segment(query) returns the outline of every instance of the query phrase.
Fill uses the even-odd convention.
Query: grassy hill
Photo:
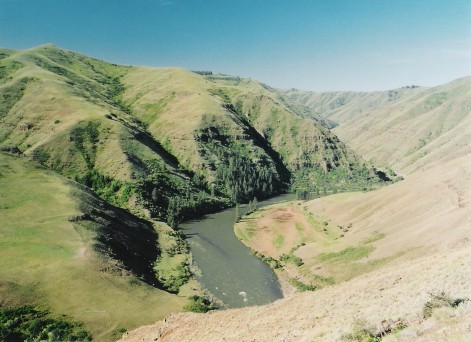
[[[430,88],[403,88],[384,92],[364,93],[345,92],[329,93],[312,93],[293,90],[284,93],[299,104],[304,104],[317,114],[335,122],[339,125],[333,131],[347,145],[366,159],[381,167],[390,167],[403,173],[411,173],[424,167],[441,163],[469,153],[471,144],[471,138],[467,129],[470,125],[470,111],[471,77],[466,77],[446,84]]]
[[[25,51],[5,50],[0,59],[0,95],[3,99],[0,109],[0,145],[17,148],[46,166],[91,188],[109,202],[175,224],[179,221],[233,204],[292,190],[313,191],[353,188],[368,188],[380,185],[381,181],[374,169],[342,144],[320,121],[306,116],[305,108],[296,104],[267,86],[251,80],[211,75],[203,75],[179,69],[168,69],[118,66],[48,45]]]
[[[2,264],[0,271],[0,307],[16,307],[27,304],[51,312],[54,318],[64,314],[71,320],[83,324],[83,328],[91,333],[96,340],[111,340],[119,337],[124,329],[131,329],[164,317],[171,312],[181,310],[188,300],[158,289],[158,281],[153,270],[154,263],[161,254],[157,242],[158,236],[152,224],[104,202],[86,188],[32,163],[26,159],[0,153],[0,247],[0,257]]]
[[[247,201],[255,195],[264,197],[281,191],[301,189],[313,191],[334,186],[363,188],[376,185],[380,182],[372,167],[345,147],[322,123],[307,116],[304,109],[267,86],[252,80],[220,75],[201,75],[177,69],[140,68],[128,73],[123,81],[126,86],[124,98],[130,105],[135,115],[146,124],[150,132],[161,139],[163,146],[177,157],[182,165],[199,173],[220,192],[234,199]],[[227,176],[236,173],[235,180]],[[228,164],[235,166],[232,170],[228,168]]]
[[[159,141],[148,132],[143,124],[133,116],[130,109],[121,99],[124,87],[120,80],[131,68],[109,64],[51,46],[44,46],[35,49],[15,52],[0,60],[3,72],[0,84],[0,95],[6,99],[1,106],[0,145],[16,148],[46,166],[91,188],[110,203],[163,220],[169,219],[167,209],[173,197],[185,197],[185,207],[179,209],[178,220],[196,215],[196,209],[201,215],[206,211],[228,206],[229,201],[209,193],[192,171],[182,167],[174,156],[162,147]]]
[[[49,45],[22,51],[0,49],[0,150],[12,152],[25,158],[1,155],[2,227],[2,259],[5,266],[0,271],[1,306],[18,306],[28,303],[48,310],[54,315],[65,314],[91,332],[96,339],[108,340],[118,336],[121,331],[162,318],[171,311],[181,311],[188,300],[167,293],[194,294],[193,285],[180,286],[189,279],[187,248],[181,235],[162,223],[151,223],[141,218],[165,221],[174,228],[182,221],[235,204],[288,191],[312,192],[375,188],[382,186],[387,178],[345,146],[327,127],[330,121],[311,115],[308,109],[267,86],[252,80],[220,75],[203,75],[185,70],[121,66],[108,63]]]
[[[425,166],[415,169],[420,163],[413,164],[405,180],[374,191],[337,194],[308,201],[297,201],[263,208],[242,219],[234,228],[238,237],[275,268],[284,280],[304,293],[292,293],[286,298],[266,306],[229,310],[199,317],[186,314],[173,314],[164,321],[137,329],[123,337],[122,341],[136,341],[159,337],[161,341],[183,340],[202,341],[224,338],[243,341],[255,340],[376,341],[464,341],[470,339],[469,319],[471,315],[471,275],[468,261],[471,256],[470,212],[471,202],[471,162],[469,146],[454,145],[456,153],[445,154],[447,144],[441,145],[430,142],[430,154],[438,159],[418,159]],[[444,132],[454,132],[452,142],[467,141],[471,126],[467,124],[466,97],[469,79],[463,79],[430,90],[408,89],[418,93],[403,96],[416,97],[422,101],[435,97],[437,90],[449,89],[454,98],[441,109],[439,105],[434,114],[421,104],[424,118],[440,114]],[[390,112],[390,118],[402,117],[402,112]],[[443,133],[435,141],[441,141],[448,133]]]

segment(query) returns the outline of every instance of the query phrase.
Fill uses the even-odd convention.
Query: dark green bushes
[[[290,255],[284,254],[283,253],[280,257],[280,261],[285,263],[290,262],[297,266],[298,267],[303,265],[304,263],[301,258],[298,257],[293,254],[288,254]]]
[[[89,333],[82,329],[81,325],[69,321],[64,318],[53,318],[49,316],[48,312],[37,310],[30,306],[24,306],[17,308],[6,308],[0,309],[0,340],[9,341],[14,341],[18,340],[25,341],[40,341],[44,340],[55,341],[91,341],[92,339]]]
[[[184,308],[185,310],[197,313],[204,313],[208,311],[213,309],[211,302],[207,299],[201,296],[200,296],[195,295],[190,297],[190,303],[185,306]]]
[[[208,168],[215,172],[215,185],[216,191],[222,193],[232,200],[233,203],[245,203],[251,200],[255,197],[261,198],[265,198],[280,192],[286,187],[283,183],[274,161],[265,152],[262,148],[250,145],[250,140],[240,140],[230,133],[228,128],[222,126],[215,121],[208,117],[203,120],[205,127],[201,128],[195,135],[195,139],[198,141],[201,155],[208,162]]]
[[[176,266],[175,273],[171,275],[166,278],[162,277],[157,273],[157,278],[162,287],[169,292],[174,293],[179,293],[180,287],[187,283],[190,280],[191,274],[189,270],[189,266],[186,261]]]
[[[13,107],[23,96],[25,92],[27,84],[33,79],[28,78],[24,78],[13,84],[3,88],[0,94],[0,119],[7,115]]]
[[[136,191],[144,205],[150,212],[152,217],[165,221],[172,227],[175,228],[182,222],[188,219],[193,218],[228,207],[231,203],[223,198],[212,195],[210,191],[200,176],[196,174],[191,177],[185,177],[168,168],[165,164],[147,162],[150,166],[150,174],[136,183]]]
[[[100,122],[96,121],[88,121],[87,123],[79,125],[72,130],[70,134],[70,139],[74,144],[77,149],[81,154],[85,160],[86,164],[89,169],[93,168],[95,162],[96,154],[96,145],[99,139],[99,132],[98,127],[100,126]]]
[[[76,181],[92,189],[102,198],[112,204],[120,207],[124,207],[135,190],[135,186],[132,184],[126,183],[112,178],[102,174],[95,169],[91,169],[82,174],[75,177]]]

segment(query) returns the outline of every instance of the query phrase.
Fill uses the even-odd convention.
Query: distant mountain
[[[318,115],[333,121],[338,125],[333,131],[346,144],[366,159],[379,166],[390,167],[403,173],[410,173],[421,168],[443,162],[470,153],[471,137],[466,129],[471,126],[471,77],[465,77],[443,85],[431,88],[409,87],[383,92],[361,93],[347,92],[316,93],[293,90],[281,92],[299,104],[305,105]]]
[[[372,187],[382,183],[373,168],[348,149],[322,123],[307,116],[304,107],[294,103],[271,88],[251,80],[214,75],[203,75],[179,69],[145,68],[118,66],[48,45],[25,51],[2,50],[0,62],[0,146],[18,149],[48,167],[89,186],[104,199],[118,206],[129,208],[175,225],[182,220],[256,197],[262,198],[290,190],[314,191]]]

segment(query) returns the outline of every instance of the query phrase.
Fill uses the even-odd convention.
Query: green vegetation
[[[13,60],[0,60],[0,83],[8,82],[8,81],[12,79],[12,74],[23,67],[23,64],[17,61]]]
[[[64,318],[52,318],[48,312],[37,310],[30,306],[24,306],[17,308],[6,308],[0,309],[0,340],[9,341],[17,340],[34,341],[41,341],[45,340],[54,341],[91,341],[91,335],[86,331],[82,329],[82,325],[71,322]]]
[[[304,283],[301,281],[295,278],[290,278],[288,282],[298,290],[302,292],[309,291],[314,291],[318,288],[317,287],[309,284]]]
[[[167,230],[161,230],[159,237],[159,244],[162,250],[160,255],[155,264],[154,268],[157,274],[157,278],[164,289],[172,293],[178,293],[181,287],[189,281],[191,276],[189,268],[190,268],[188,253],[189,252],[187,243],[184,239],[183,233],[169,229]]]
[[[460,298],[456,299],[451,298],[449,295],[445,294],[445,291],[437,294],[430,294],[430,300],[425,303],[422,310],[423,315],[426,319],[431,317],[434,310],[438,308],[446,307],[455,308],[466,300]]]
[[[80,153],[85,161],[88,168],[91,169],[95,164],[97,144],[99,139],[99,130],[100,122],[96,121],[88,121],[77,126],[71,131],[70,135],[70,139],[74,144],[77,149]]]
[[[52,318],[66,315],[74,321],[83,322],[83,328],[101,341],[116,340],[118,331],[110,331],[109,326],[132,329],[144,324],[150,324],[172,312],[182,310],[186,300],[159,290],[161,286],[152,267],[160,254],[157,244],[157,234],[151,224],[103,201],[86,188],[63,178],[34,164],[26,159],[0,153],[0,214],[2,221],[0,228],[0,257],[2,264],[0,271],[0,294],[3,305],[15,307],[30,305],[47,308],[51,313]],[[74,289],[74,295],[70,295],[70,289]]]
[[[187,311],[198,313],[203,313],[208,312],[208,311],[213,309],[213,306],[209,300],[204,297],[195,295],[190,297],[190,303],[183,308]]]
[[[319,256],[319,260],[322,262],[340,263],[353,262],[363,258],[369,255],[375,248],[371,246],[360,246],[358,247],[348,247],[342,251],[338,252],[323,254]]]
[[[380,342],[384,338],[388,336],[394,335],[403,330],[408,326],[404,321],[400,320],[395,320],[383,321],[382,325],[382,329],[378,331],[371,325],[366,322],[367,321],[357,319],[352,326],[352,332],[344,336],[344,340],[358,342]]]
[[[281,191],[286,187],[283,183],[283,176],[279,174],[276,163],[262,147],[255,146],[245,139],[237,139],[231,132],[230,128],[220,124],[214,116],[204,115],[203,120],[202,127],[194,137],[199,142],[200,154],[206,159],[209,169],[215,172],[215,190],[229,197],[233,202],[242,203],[247,202],[255,197],[262,198],[266,198]]]
[[[331,285],[335,284],[335,282],[334,278],[330,277],[326,277],[315,274],[312,275],[312,276],[315,281],[326,284]]]
[[[339,192],[354,191],[360,191],[373,189],[381,185],[377,175],[373,169],[365,166],[358,167],[354,169],[346,169],[338,167],[334,168],[329,167],[328,172],[319,167],[310,167],[299,170],[294,173],[292,188],[293,192],[297,193],[299,199],[312,199],[320,196]]]
[[[210,191],[201,184],[201,178],[196,174],[191,178],[182,176],[173,172],[163,164],[149,162],[150,173],[142,179],[138,180],[136,184],[136,192],[144,205],[150,212],[152,217],[161,220],[165,220],[171,227],[176,228],[179,224],[185,220],[203,215],[229,206],[229,201],[219,197],[211,196]]]
[[[256,256],[266,263],[270,265],[270,267],[274,268],[275,269],[282,268],[283,266],[283,264],[278,260],[272,257],[263,255],[262,253],[254,251],[251,252]]]
[[[282,254],[280,257],[280,261],[284,263],[288,263],[288,262],[292,263],[296,266],[299,267],[303,265],[304,264],[301,258],[300,258],[296,256],[292,253],[288,254]]]
[[[346,341],[363,342],[377,342],[381,341],[381,336],[375,332],[375,328],[367,324],[367,322],[363,320],[356,320],[352,327],[352,332],[343,337]]]
[[[7,85],[0,87],[0,119],[6,116],[13,107],[23,96],[25,92],[28,83],[33,80],[30,78],[23,78]]]
[[[136,188],[134,184],[126,183],[121,181],[104,175],[97,171],[98,170],[91,169],[80,175],[76,175],[75,180],[80,183],[94,190],[97,195],[111,204],[121,207],[125,207]]]

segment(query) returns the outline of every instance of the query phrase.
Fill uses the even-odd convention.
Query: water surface
[[[191,221],[179,225],[186,236],[193,256],[193,260],[201,272],[200,282],[205,289],[209,290],[212,294],[230,307],[240,307],[270,303],[282,297],[281,289],[275,274],[269,266],[258,258],[250,254],[250,250],[238,240],[234,233],[233,228],[235,217],[235,207],[215,214],[208,215],[199,220]],[[258,203],[258,207],[294,199],[294,195],[289,194],[275,197]],[[240,206],[240,214],[247,210],[246,206]]]

